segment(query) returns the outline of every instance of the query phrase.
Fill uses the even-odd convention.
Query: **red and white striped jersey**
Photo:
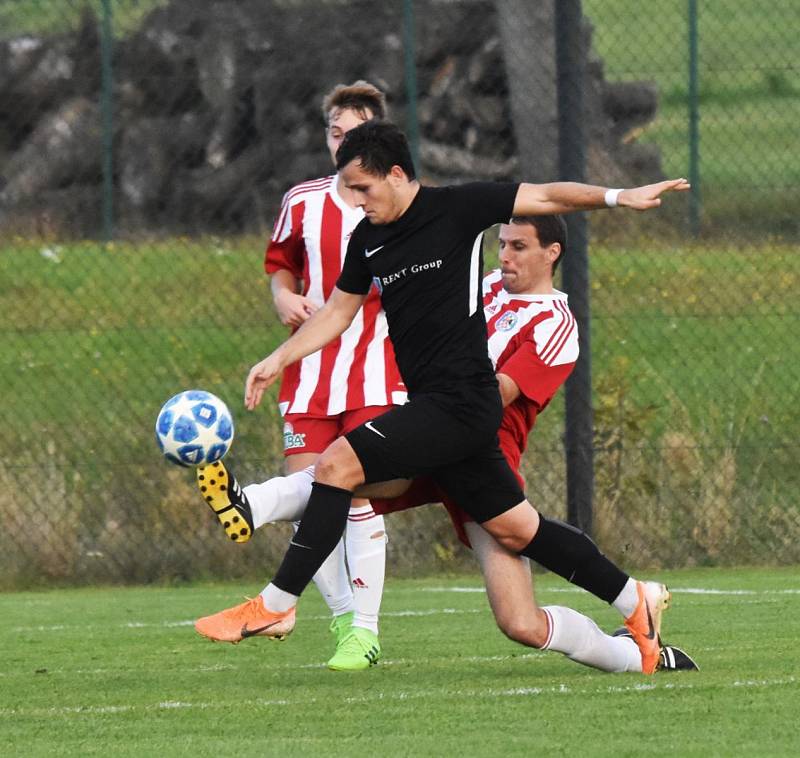
[[[513,295],[503,289],[500,269],[487,274],[483,280],[483,304],[487,325],[489,353],[497,373],[507,374],[520,388],[520,396],[505,409],[499,436],[510,434],[520,453],[525,449],[528,435],[535,422],[537,414],[544,409],[572,371],[579,353],[578,331],[574,316],[569,309],[567,294],[554,290],[551,294]]]
[[[282,413],[301,413],[313,416],[333,416],[348,410],[405,403],[406,391],[396,365],[385,316],[378,292],[373,288],[348,329],[329,345],[286,368],[280,388],[279,402]],[[350,207],[339,195],[335,175],[298,184],[286,193],[265,256],[265,269],[269,275],[280,269],[289,270],[303,284],[302,293],[320,307],[329,298],[341,271],[349,239],[355,226],[363,217],[362,209]]]

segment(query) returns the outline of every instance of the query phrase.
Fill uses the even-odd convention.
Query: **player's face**
[[[345,185],[352,193],[355,204],[362,209],[370,223],[378,225],[386,224],[396,220],[401,216],[408,204],[403,191],[408,186],[408,178],[399,166],[394,166],[385,177],[376,176],[363,170],[360,159],[356,158],[341,169],[340,173]]]
[[[512,294],[537,293],[545,293],[552,290],[552,264],[560,251],[558,243],[547,246],[541,246],[536,228],[529,223],[519,224],[501,224],[499,234],[499,261],[501,268],[504,289]]]
[[[350,108],[333,108],[328,115],[328,125],[326,129],[326,143],[335,166],[335,159],[336,153],[346,133],[357,126],[372,118],[374,114],[368,109],[364,110],[363,115],[356,111]]]

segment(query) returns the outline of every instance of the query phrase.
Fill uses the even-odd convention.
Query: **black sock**
[[[531,541],[520,553],[566,579],[570,582],[585,589],[608,603],[612,603],[622,590],[629,577],[604,555],[599,550],[597,546],[585,533],[574,527],[558,520],[540,517],[540,524],[536,534]]]
[[[321,483],[313,482],[312,492],[304,515],[272,583],[281,590],[299,596],[340,540],[346,526],[353,492]]]

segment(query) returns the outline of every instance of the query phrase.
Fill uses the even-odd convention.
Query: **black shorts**
[[[475,520],[480,523],[499,515],[523,501],[525,496],[499,448],[496,435],[502,416],[502,406],[496,386],[486,388],[461,390],[450,393],[426,393],[415,395],[407,404],[397,407],[349,432],[346,437],[362,465],[367,483],[430,475],[448,496]]]

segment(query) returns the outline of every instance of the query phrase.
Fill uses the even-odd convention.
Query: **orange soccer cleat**
[[[670,598],[670,593],[665,585],[657,582],[637,582],[638,603],[636,609],[625,621],[625,625],[642,654],[642,671],[646,674],[653,674],[658,666],[661,647],[660,634],[662,612],[669,606]]]
[[[265,607],[261,594],[238,605],[199,619],[195,624],[196,631],[210,640],[237,643],[248,637],[263,636],[281,641],[292,632],[295,624],[295,607],[283,613],[272,612]]]

